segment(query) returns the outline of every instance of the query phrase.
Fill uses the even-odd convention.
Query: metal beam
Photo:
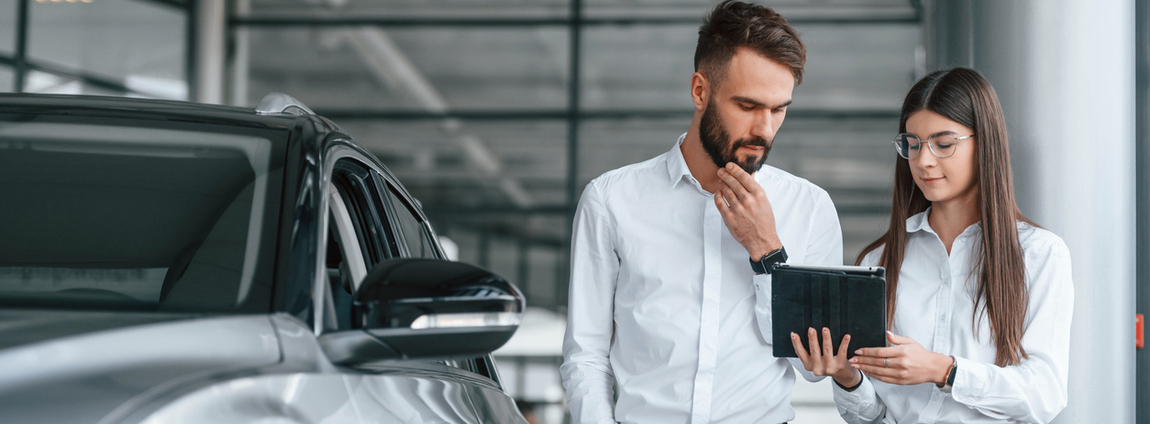
[[[546,27],[575,25],[588,26],[680,25],[697,27],[706,11],[703,7],[680,8],[668,11],[653,11],[646,7],[602,9],[589,16],[579,5],[580,13],[571,12],[566,16],[544,10],[532,15],[507,16],[511,13],[484,13],[478,16],[467,10],[425,10],[414,16],[391,16],[380,14],[378,10],[346,9],[339,13],[306,8],[295,12],[280,12],[233,18],[230,23],[238,26],[279,27],[318,27],[361,26],[396,27],[469,27],[473,28]],[[777,8],[793,25],[917,25],[922,23],[921,14],[914,6],[908,7],[845,7]],[[576,9],[573,0],[571,10]]]
[[[15,69],[14,91],[18,93],[23,92],[27,69],[27,60],[26,56],[27,50],[28,20],[29,6],[30,0],[18,0],[16,36],[15,57],[13,60],[13,65]]]
[[[579,164],[579,131],[581,116],[579,116],[581,87],[581,50],[582,30],[581,26],[583,10],[582,0],[570,0],[570,12],[571,20],[569,28],[569,45],[568,104],[565,112],[568,126],[567,151],[568,158],[567,193],[567,205],[569,209],[569,225],[573,218],[579,195],[578,178]]]
[[[176,0],[137,0],[143,2],[155,4],[181,10],[190,10],[193,5],[186,1]]]
[[[227,9],[225,0],[198,0],[190,12],[195,17],[191,20],[194,26],[190,33],[194,35],[194,78],[189,78],[189,82],[194,82],[194,90],[191,97],[196,102],[218,104],[224,103],[224,83],[226,23]]]
[[[421,18],[363,17],[334,17],[330,18],[300,17],[251,16],[231,18],[228,24],[239,27],[328,27],[367,26],[397,28],[426,27],[510,28],[550,27],[574,25],[575,20],[564,18]],[[646,25],[650,26],[675,25],[687,26],[700,24],[701,18],[664,18],[620,17],[618,18],[588,18],[580,21],[580,25],[589,26],[627,26]],[[802,19],[788,20],[795,25],[918,25],[922,21],[913,17],[900,18],[816,19]]]
[[[1135,150],[1136,175],[1135,180],[1136,193],[1135,197],[1136,235],[1136,303],[1135,312],[1145,315],[1150,315],[1150,169],[1146,166],[1150,161],[1150,2],[1140,1],[1135,3],[1135,62],[1135,109],[1135,133],[1136,137]],[[1135,419],[1142,424],[1150,424],[1150,348],[1136,349],[1135,358]]]
[[[19,57],[0,55],[0,64],[12,66],[17,69],[17,82],[22,81],[21,69],[28,71],[38,71],[80,81],[88,85],[102,89],[123,94],[134,93],[148,95],[128,88],[122,80],[95,75],[67,67],[23,60],[19,60]],[[20,84],[15,92],[22,92],[24,87]]]
[[[316,109],[317,114],[339,121],[366,120],[429,120],[452,119],[486,121],[529,120],[616,120],[643,119],[678,119],[691,117],[693,112],[689,109],[679,110],[653,109],[610,109],[584,110],[572,113],[568,110],[559,109],[551,110],[460,110],[436,112],[395,110]],[[788,111],[787,119],[899,119],[899,110],[833,110],[793,109]]]
[[[428,216],[433,218],[476,218],[518,216],[548,216],[563,215],[569,213],[569,209],[564,205],[554,205],[525,208],[491,206],[477,207],[439,207],[432,205],[424,205],[423,212]],[[839,205],[835,207],[839,215],[889,215],[891,206],[887,203],[872,205]],[[889,197],[889,193],[883,193],[883,200]]]

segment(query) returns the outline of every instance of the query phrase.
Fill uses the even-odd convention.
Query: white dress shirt
[[[975,331],[973,318],[979,270],[973,266],[981,247],[981,225],[973,224],[955,239],[949,256],[941,240],[928,224],[929,209],[907,220],[908,242],[898,281],[896,313],[891,332],[914,339],[928,350],[956,357],[957,372],[950,394],[930,382],[909,386],[888,384],[869,377],[852,393],[835,386],[833,390],[839,413],[849,423],[928,423],[1049,422],[1067,405],[1067,383],[1073,292],[1069,251],[1061,238],[1048,231],[1020,222],[1016,226],[1023,251],[1029,300],[1021,343],[1029,357],[1017,365],[1001,367],[995,365],[996,348],[991,337],[988,318],[982,313]],[[863,258],[862,265],[877,266],[882,249],[876,249]]]
[[[770,315],[770,275],[754,275],[747,251],[729,233],[712,197],[691,175],[679,146],[683,136],[669,152],[647,161],[607,172],[586,185],[574,219],[569,311],[561,372],[570,410],[576,423],[780,423],[794,418],[789,396],[795,380],[791,362],[773,357]],[[753,175],[769,197],[776,220],[777,233],[793,263],[840,265],[842,260],[841,231],[834,206],[826,192],[808,181],[765,165]],[[619,388],[617,403],[612,400],[615,381]]]

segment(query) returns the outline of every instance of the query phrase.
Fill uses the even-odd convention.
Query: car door
[[[327,240],[327,283],[324,288],[326,305],[322,328],[326,331],[351,330],[352,297],[368,270],[386,259],[409,256],[401,234],[392,220],[391,206],[380,188],[379,174],[358,151],[348,150],[333,166],[328,189],[330,221]],[[343,379],[351,402],[361,422],[417,423],[434,422],[457,423],[479,423],[463,383],[451,375],[453,370],[445,362],[403,361],[399,363],[367,365],[344,369]],[[429,245],[428,249],[439,249]]]
[[[482,423],[511,423],[526,422],[519,412],[514,400],[503,391],[493,358],[489,354],[478,357],[439,361],[465,382],[467,392]],[[415,201],[407,195],[393,180],[382,175],[377,175],[382,183],[380,188],[384,193],[388,204],[386,208],[394,224],[394,233],[399,238],[398,247],[402,255],[406,257],[444,259],[444,255],[431,226]]]

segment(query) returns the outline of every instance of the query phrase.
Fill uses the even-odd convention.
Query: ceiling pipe
[[[405,92],[422,107],[429,112],[445,113],[450,110],[449,104],[435,87],[383,30],[375,28],[358,28],[345,31],[343,35],[351,47],[361,58],[377,78],[391,89]],[[497,181],[497,186],[517,207],[528,208],[534,205],[533,199],[519,181],[507,174],[500,160],[479,137],[463,133],[461,120],[453,118],[448,118],[441,121],[440,127],[460,146],[468,162],[480,176]]]

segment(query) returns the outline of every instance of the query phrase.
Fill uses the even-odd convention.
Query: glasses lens
[[[919,149],[919,140],[914,136],[906,134],[899,134],[894,141],[897,153],[904,158],[909,159],[916,157]]]
[[[940,135],[930,140],[931,147],[935,154],[940,158],[946,158],[952,156],[956,150],[957,143],[955,139],[954,135],[946,134],[948,135]]]

